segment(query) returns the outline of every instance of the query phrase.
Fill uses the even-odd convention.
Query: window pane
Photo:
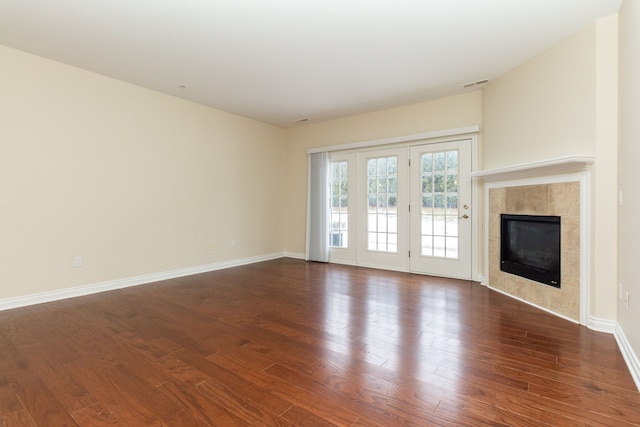
[[[339,176],[340,168],[340,162],[332,162],[330,166],[331,174],[332,178]]]
[[[368,232],[368,250],[388,252],[397,252],[397,236],[391,238],[389,233],[395,233],[397,229],[397,156],[367,159],[368,220],[367,228]]]
[[[397,193],[397,178],[395,177],[390,177],[389,179],[388,177],[388,182],[387,186],[389,193]]]
[[[457,194],[447,194],[447,209],[453,211],[450,213],[455,213],[453,212],[454,210],[456,214],[457,213],[458,205],[458,198]]]
[[[397,234],[388,234],[388,252],[390,252],[397,253],[398,249],[397,244]]]
[[[422,182],[422,192],[425,193],[432,193],[433,191],[433,177],[432,175],[428,175],[423,177]]]
[[[378,251],[382,251],[386,252],[387,250],[387,233],[383,233],[379,232],[377,235],[378,243]]]
[[[376,187],[377,180],[375,179],[368,179],[368,193],[369,195],[376,194],[377,192],[377,185]]]
[[[434,228],[433,226],[434,231],[434,235],[438,235],[442,236],[445,235],[445,216],[443,215],[435,215],[433,218]]]
[[[378,176],[387,176],[387,163],[386,158],[379,158],[377,164],[378,164],[377,173]]]
[[[446,154],[446,158],[447,168],[448,172],[457,172],[458,168],[458,152],[457,150],[455,151],[448,151]]]
[[[387,175],[390,176],[396,176],[397,174],[397,158],[395,157],[389,157],[387,160]]]
[[[431,153],[427,153],[422,155],[422,171],[425,172],[431,173],[433,171],[432,166],[432,155]]]
[[[447,216],[446,219],[446,236],[458,236],[458,217],[456,216]]]
[[[453,258],[457,259],[458,257],[458,238],[456,237],[447,237],[446,240],[446,255],[444,255],[448,258]]]
[[[377,206],[379,211],[386,211],[387,207],[387,200],[386,196],[378,196],[377,201]]]
[[[422,208],[431,210],[434,206],[433,201],[433,195],[431,194],[423,194],[422,199]]]
[[[432,236],[422,236],[421,255],[426,256],[433,256],[433,240]]]
[[[387,232],[387,216],[384,214],[378,214],[377,217],[377,230],[379,233],[383,232]]]
[[[387,230],[392,233],[397,233],[398,229],[397,220],[397,215],[391,214],[386,217]]]
[[[345,160],[344,162],[339,162],[340,164],[340,173],[341,177],[346,178],[348,173],[348,164]]]
[[[426,153],[421,156],[421,169],[422,202],[421,219],[422,255],[442,257],[457,258],[458,254],[458,219],[459,211],[458,206],[459,202],[458,195],[458,163],[459,155],[457,150],[430,153]]]
[[[433,154],[434,158],[434,162],[433,169],[434,172],[444,172],[445,170],[445,153],[443,152],[438,152]]]
[[[432,235],[433,233],[433,216],[431,215],[422,215],[421,228],[421,234],[424,235]]]
[[[388,190],[387,183],[387,178],[381,177],[377,179],[377,190],[378,194],[387,194]]]
[[[442,174],[434,174],[433,177],[433,188],[434,188],[433,192],[436,193],[441,193],[445,192],[445,176]]]
[[[378,229],[377,220],[377,216],[375,213],[373,213],[368,214],[368,223],[367,221],[368,227],[368,231],[372,232],[376,232]]]
[[[368,235],[368,242],[367,249],[371,251],[376,251],[377,249],[377,238],[376,240],[377,233],[373,232],[369,232]]]
[[[348,161],[341,161],[339,162],[332,162],[329,169],[330,173],[329,181],[330,183],[330,217],[331,221],[330,228],[329,244],[331,247],[346,248],[348,244],[348,170]]]
[[[445,237],[434,236],[433,241],[433,255],[436,257],[445,257]]]
[[[444,195],[442,194],[437,194],[435,195],[434,196],[434,208],[438,210],[440,212],[444,209],[445,199]]]
[[[457,175],[455,174],[447,174],[446,179],[446,191],[449,193],[457,193],[458,191],[458,182]]]
[[[345,178],[341,180],[340,185],[340,191],[343,196],[347,196],[348,192],[348,182],[345,174]]]

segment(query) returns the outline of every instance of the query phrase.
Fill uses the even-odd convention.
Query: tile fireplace
[[[581,236],[580,181],[508,186],[488,189],[489,212],[488,247],[488,283],[491,287],[572,320],[580,323],[581,285]],[[559,217],[560,246],[559,250],[561,282],[552,286],[501,270],[501,242],[502,226],[501,215],[519,215],[530,216]]]

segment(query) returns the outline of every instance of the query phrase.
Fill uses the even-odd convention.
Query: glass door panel
[[[421,248],[420,255],[425,256],[451,258],[458,259],[458,150],[424,153],[420,156],[421,196],[421,205],[420,209],[421,221]]]
[[[359,239],[363,244],[359,246],[358,255],[358,263],[362,265],[406,271],[408,263],[408,204],[406,187],[408,182],[408,152],[407,147],[403,148],[363,152],[359,153],[360,161],[359,183],[362,194],[359,205],[362,209],[362,214],[358,215],[360,225]]]
[[[397,156],[369,158],[367,162],[368,201],[367,206],[367,249],[371,251],[398,253],[398,226],[397,185],[398,173]]]
[[[470,178],[471,166],[471,140],[411,146],[411,181],[410,185],[411,201],[411,246],[410,271],[449,277],[471,278],[471,182]]]

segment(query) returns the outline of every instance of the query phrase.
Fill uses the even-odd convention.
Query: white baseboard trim
[[[331,260],[330,258],[329,263],[338,265],[342,265],[356,267],[360,266],[356,263],[351,261],[345,261],[339,260],[341,261]]]
[[[283,255],[283,257],[291,258],[295,259],[299,259],[303,260],[305,259],[305,255],[304,253],[286,252]]]
[[[636,355],[626,337],[620,325],[616,321],[615,326],[614,336],[625,361],[628,367],[637,389],[640,391],[640,363]]]
[[[610,334],[614,334],[617,326],[617,324],[615,321],[611,320],[602,319],[591,316],[589,316],[587,322],[587,327],[595,331],[608,333]]]
[[[27,306],[92,294],[129,287],[165,280],[197,274],[255,263],[289,256],[282,253],[272,253],[263,255],[191,267],[115,280],[69,288],[10,298],[0,300],[0,311]]]

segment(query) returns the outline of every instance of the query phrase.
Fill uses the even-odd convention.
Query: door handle
[[[463,214],[465,215],[460,216],[460,218],[468,219],[469,217],[469,215],[467,214]]]

